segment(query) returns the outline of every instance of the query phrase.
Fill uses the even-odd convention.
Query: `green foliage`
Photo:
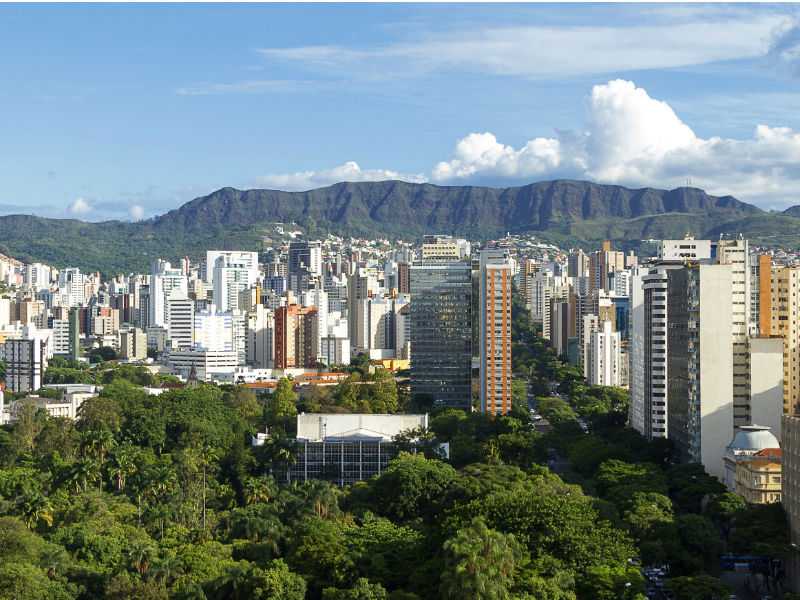
[[[734,590],[734,586],[728,583],[720,582],[717,578],[701,573],[690,576],[674,577],[667,580],[666,586],[675,596],[679,600],[726,600]]]

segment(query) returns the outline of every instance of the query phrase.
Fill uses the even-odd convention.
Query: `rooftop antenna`
[[[686,183],[686,187],[688,188],[692,187],[692,182],[691,177],[688,177],[687,175]]]

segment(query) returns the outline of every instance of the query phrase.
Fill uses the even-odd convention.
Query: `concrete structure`
[[[800,318],[800,266],[772,268],[770,290],[771,335],[780,337],[783,342],[783,414],[794,415],[800,413],[800,372],[797,367],[800,363],[800,328],[797,323]]]
[[[724,481],[723,455],[725,446],[733,436],[733,356],[730,350],[733,346],[733,273],[730,265],[698,265],[668,272],[668,359],[670,390],[668,401],[668,416],[669,438],[675,441],[676,454],[681,461],[701,462],[709,473]]]
[[[614,331],[612,323],[608,320],[600,321],[600,327],[598,331],[594,331],[589,334],[589,342],[585,350],[584,375],[590,385],[621,386],[621,350],[619,333]]]
[[[149,311],[148,326],[155,326],[162,327],[167,325],[167,301],[173,290],[177,290],[183,296],[188,296],[188,278],[181,273],[180,269],[172,269],[170,263],[158,260],[151,264],[151,270],[149,296]]]
[[[129,361],[144,360],[147,358],[147,336],[140,328],[131,328],[120,331],[120,359]]]
[[[478,309],[479,313],[480,383],[480,411],[493,414],[506,414],[511,408],[511,286],[513,275],[513,261],[507,248],[498,247],[482,249],[480,256],[479,286],[480,294]]]
[[[174,288],[167,299],[166,318],[168,337],[172,347],[176,349],[181,348],[187,348],[192,346],[194,341],[194,302],[180,288]]]
[[[781,461],[782,465],[781,501],[789,519],[789,541],[792,548],[784,564],[787,574],[788,592],[800,593],[800,417],[785,414],[782,419],[782,436]]]
[[[298,367],[314,367],[317,363],[317,354],[319,346],[317,323],[317,311],[315,307],[303,307],[299,305],[279,307],[275,312],[275,344],[274,361],[276,369],[282,369]]]
[[[206,252],[206,256],[201,273],[202,278],[204,282],[213,285],[214,281],[214,269],[218,264],[241,265],[252,272],[253,283],[258,274],[258,253],[253,251],[232,251],[210,250]],[[220,258],[224,259],[221,263],[217,263]]]
[[[5,341],[6,388],[15,392],[26,392],[38,390],[42,385],[42,379],[47,366],[47,361],[52,355],[52,330],[37,330],[33,325],[22,327],[22,337],[18,339],[9,339]]]
[[[227,351],[234,352],[233,335],[233,317],[231,313],[221,313],[216,311],[216,306],[212,304],[207,311],[195,312],[194,317],[193,347],[214,351]]]
[[[608,276],[612,271],[625,269],[625,256],[623,252],[610,250],[610,242],[605,241],[601,251],[594,252],[589,255],[589,292],[597,290],[609,291],[608,284]]]
[[[427,415],[330,414],[302,414],[297,416],[297,443],[300,449],[296,462],[285,472],[278,475],[278,481],[300,480],[305,481],[314,478],[327,478],[342,486],[361,481],[381,473],[392,456],[392,438],[401,432],[428,427]]]
[[[426,394],[433,396],[437,405],[446,405],[470,410],[472,406],[472,283],[471,262],[436,259],[413,262],[411,277],[412,298],[411,307],[411,395]]]
[[[779,448],[779,442],[775,435],[771,432],[769,427],[758,425],[741,427],[726,448],[723,460],[725,471],[723,482],[730,491],[735,491],[735,482],[737,463],[743,460],[749,460],[765,450]]]
[[[781,452],[779,448],[763,450],[750,460],[741,460],[737,462],[734,486],[734,491],[743,497],[748,504],[763,504],[781,501]]]
[[[658,242],[657,257],[659,261],[675,261],[680,262],[691,261],[710,258],[712,255],[711,240],[698,240],[693,237],[687,235],[684,239],[678,240],[661,240]]]
[[[236,352],[220,350],[209,350],[201,348],[190,348],[177,350],[166,348],[164,357],[165,363],[170,371],[187,380],[191,371],[195,369],[198,380],[205,381],[213,380],[215,374],[233,374],[238,368],[238,356]]]

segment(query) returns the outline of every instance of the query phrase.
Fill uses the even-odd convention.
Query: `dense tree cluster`
[[[506,599],[510,600],[643,599],[641,565],[669,563],[673,594],[688,599],[701,586],[717,598],[728,589],[715,584],[720,555],[727,551],[780,556],[787,548],[785,515],[779,505],[749,508],[696,465],[675,465],[668,442],[649,443],[625,425],[626,397],[620,390],[587,386],[575,369],[564,364],[544,345],[515,308],[514,360],[521,377],[514,381],[512,411],[496,418],[450,409],[432,411],[429,428],[397,436],[394,459],[381,475],[341,490],[323,480],[277,485],[272,474],[295,461],[294,429],[298,410],[396,412],[418,409],[396,378],[355,365],[348,379],[335,387],[313,388],[299,398],[286,378],[271,395],[256,396],[248,387],[203,385],[147,395],[136,367],[56,365],[105,379],[102,394],[83,403],[77,422],[47,416],[30,404],[19,411],[19,424],[0,429],[0,599],[66,599],[153,600],[179,599],[392,600]],[[551,434],[536,433],[527,410],[528,386],[553,426]],[[559,478],[543,465],[556,453],[569,459],[570,470]],[[251,436],[267,427],[271,434],[263,446],[252,447]],[[450,458],[444,458],[439,443],[448,444]],[[588,422],[588,434],[576,421]]]

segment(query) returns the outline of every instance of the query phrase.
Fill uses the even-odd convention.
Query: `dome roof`
[[[751,426],[742,426],[737,434],[736,433],[729,447],[733,451],[747,451],[758,452],[767,448],[778,448],[780,445],[776,437],[770,432],[770,428],[763,426],[753,425]]]

